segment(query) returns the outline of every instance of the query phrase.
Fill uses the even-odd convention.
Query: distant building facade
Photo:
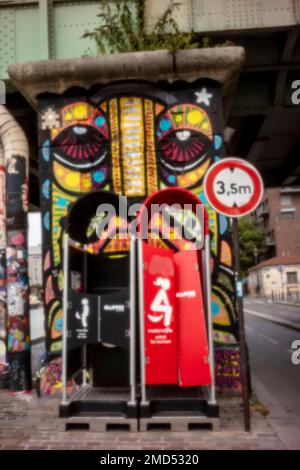
[[[42,286],[42,252],[41,245],[37,245],[39,246],[29,246],[29,259],[28,264],[29,282],[30,286]]]
[[[259,260],[268,259],[278,256],[300,256],[300,187],[283,187],[267,189],[262,202],[253,215],[258,221],[260,227],[264,235],[266,247],[264,252],[260,253]]]
[[[260,263],[249,270],[248,281],[248,290],[251,295],[259,295],[274,300],[279,300],[295,302],[300,302],[300,256],[277,256]]]

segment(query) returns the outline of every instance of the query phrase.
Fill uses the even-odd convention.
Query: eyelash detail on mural
[[[64,130],[57,136],[54,142],[55,147],[57,150],[55,153],[55,158],[67,165],[76,168],[88,168],[96,165],[102,162],[107,155],[107,139],[97,130],[90,126],[75,125]]]
[[[211,143],[205,136],[199,136],[199,134],[189,132],[189,137],[185,140],[178,139],[178,132],[171,134],[163,139],[161,142],[162,154],[161,156],[163,161],[168,167],[167,162],[168,162],[172,169],[176,170],[176,168],[183,166],[188,169],[194,167],[204,158]],[[170,163],[174,164],[171,166]]]

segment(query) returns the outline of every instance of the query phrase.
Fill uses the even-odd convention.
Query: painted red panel
[[[176,326],[176,317],[175,278],[175,270],[172,251],[165,249],[153,247],[143,242],[144,280],[144,303],[145,337],[146,375],[146,385],[163,384],[178,384],[177,361]]]
[[[176,275],[177,331],[178,353],[179,385],[186,387],[191,386],[198,386],[211,384],[211,373],[208,359],[209,359],[207,336],[203,300],[203,296],[197,262],[197,251],[185,251],[174,254],[174,259],[176,271]]]

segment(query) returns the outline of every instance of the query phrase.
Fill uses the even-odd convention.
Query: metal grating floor
[[[184,388],[186,387],[172,386],[147,386],[147,399],[150,400],[166,399],[175,400],[180,400],[184,399],[188,400],[191,399],[207,400],[209,395],[208,394],[208,387],[190,387]]]
[[[78,401],[76,400],[85,401],[123,401],[127,402],[130,398],[130,392],[128,387],[122,388],[124,387],[93,387],[90,385],[85,385],[78,391],[73,394],[70,398],[71,401]]]
[[[150,400],[161,400],[159,399],[180,400],[184,399],[187,400],[208,400],[209,396],[209,391],[208,387],[191,387],[185,388],[177,386],[147,386],[147,399]],[[89,384],[84,386],[70,397],[70,401],[123,401],[128,402],[130,399],[130,392],[129,387],[93,387]]]

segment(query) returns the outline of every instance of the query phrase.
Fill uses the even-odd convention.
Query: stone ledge
[[[139,52],[72,59],[49,60],[21,63],[10,65],[8,70],[11,81],[35,109],[37,105],[37,96],[42,93],[62,93],[71,87],[77,86],[87,89],[96,84],[104,84],[124,80],[140,80],[155,81],[164,80],[170,83],[180,80],[190,82],[202,78],[212,79],[222,84],[224,110],[227,115],[239,75],[240,70],[244,62],[245,54],[243,47],[217,47],[211,48],[181,50],[174,53],[164,50]]]

